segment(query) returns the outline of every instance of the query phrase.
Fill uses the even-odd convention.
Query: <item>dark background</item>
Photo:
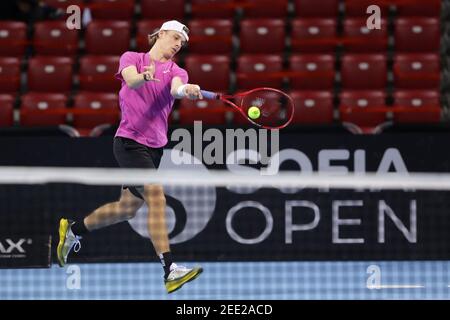
[[[265,188],[250,194],[237,194],[224,188],[216,188],[217,200],[214,213],[206,228],[192,239],[171,246],[179,259],[216,261],[221,260],[354,260],[450,259],[450,244],[448,210],[450,199],[448,192],[343,190],[325,191],[304,189],[293,193],[284,193],[277,189]],[[60,217],[81,218],[100,205],[117,199],[120,193],[120,186],[87,186],[76,184],[48,184],[44,185],[0,185],[0,235],[31,236],[52,235],[53,245],[57,245],[57,227]],[[445,130],[418,133],[406,132],[387,133],[380,135],[352,135],[345,132],[319,133],[288,130],[280,134],[280,149],[292,148],[297,149],[307,155],[316,171],[320,149],[345,149],[350,151],[350,159],[334,163],[353,169],[353,151],[359,149],[366,150],[366,171],[376,171],[387,148],[398,148],[409,172],[449,172],[450,160],[448,145],[450,133]],[[12,135],[0,137],[0,166],[11,166],[116,167],[112,152],[112,135],[96,138],[70,138],[63,136]],[[133,231],[128,223],[122,223],[88,234],[83,240],[83,249],[72,259],[80,261],[147,261],[156,259],[150,242]],[[273,230],[263,242],[256,244],[240,244],[231,238],[225,228],[225,220],[229,209],[241,201],[256,200],[270,209],[273,220]],[[285,244],[285,203],[289,200],[310,201],[320,208],[320,220],[316,228],[308,231],[294,232],[291,244]],[[378,243],[378,202],[384,200],[409,230],[410,201],[417,201],[417,243],[409,243],[390,218],[386,217],[386,243]],[[344,238],[364,238],[364,244],[332,244],[332,203],[337,200],[363,200],[363,207],[345,208],[340,211],[340,219],[361,219],[361,226],[340,226],[340,236]],[[245,238],[254,238],[264,230],[266,224],[262,214],[253,208],[236,214],[233,224],[234,230]],[[182,204],[176,199],[168,197],[168,203],[176,210],[177,224],[170,236],[175,236],[183,227],[186,213]],[[312,222],[311,213],[294,209],[294,224]],[[282,169],[299,170],[292,160],[282,164]]]

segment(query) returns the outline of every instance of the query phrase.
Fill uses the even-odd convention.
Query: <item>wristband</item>
[[[184,84],[180,86],[179,86],[177,90],[177,95],[179,98],[183,98],[186,97],[185,90],[185,89],[187,85],[188,84]]]

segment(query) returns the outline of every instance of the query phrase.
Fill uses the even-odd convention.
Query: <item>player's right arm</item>
[[[153,63],[152,65],[144,67],[145,71],[142,73],[138,73],[136,66],[132,65],[127,67],[122,70],[121,74],[126,83],[129,88],[134,89],[138,88],[147,81],[160,81],[154,78],[155,68]]]
[[[172,80],[171,87],[171,93],[174,98],[177,99],[187,98],[192,100],[199,99],[203,99],[200,89],[200,86],[193,84],[184,84],[180,77],[179,76],[175,76]]]

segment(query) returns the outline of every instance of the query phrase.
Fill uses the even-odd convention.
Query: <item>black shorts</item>
[[[131,139],[122,137],[114,137],[113,149],[114,155],[120,167],[127,168],[149,168],[156,169],[159,167],[163,152],[163,148],[152,148],[141,144]],[[142,194],[144,187],[142,186],[123,186],[124,189],[129,189],[132,194],[139,198],[143,199]]]

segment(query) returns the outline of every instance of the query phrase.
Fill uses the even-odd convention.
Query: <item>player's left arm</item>
[[[199,99],[203,99],[200,89],[200,86],[199,86],[195,84],[184,84],[181,79],[180,77],[176,76],[172,79],[171,86],[171,93],[174,98],[178,99],[187,98],[192,100]]]

